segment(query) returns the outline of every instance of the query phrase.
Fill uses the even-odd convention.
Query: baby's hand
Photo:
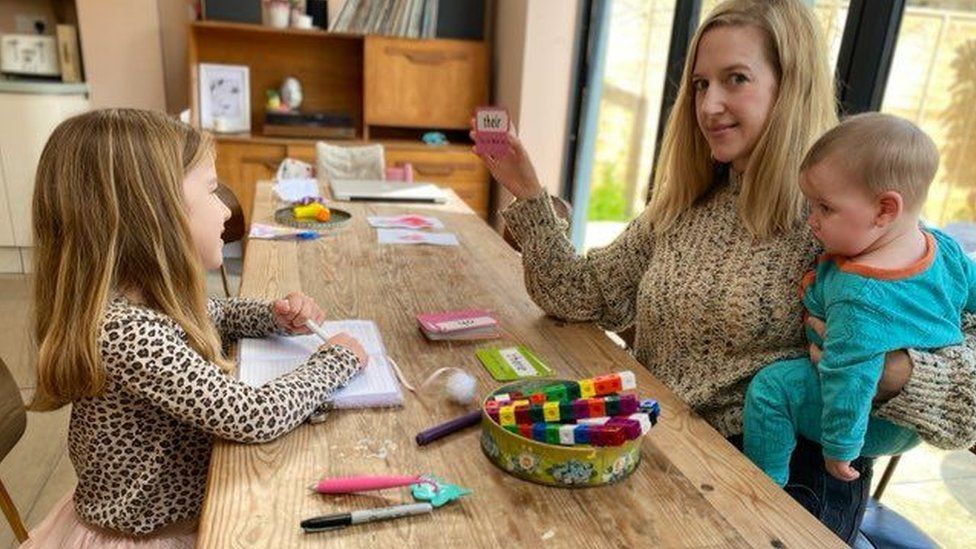
[[[849,482],[858,479],[861,474],[851,466],[850,461],[839,461],[825,458],[825,468],[831,475],[840,480]]]
[[[305,325],[306,320],[311,320],[319,325],[324,319],[324,314],[312,298],[300,292],[291,292],[284,298],[274,302],[273,307],[275,322],[281,328],[294,334],[306,334],[311,332]]]

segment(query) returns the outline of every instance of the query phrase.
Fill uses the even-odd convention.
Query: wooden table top
[[[476,307],[495,311],[501,322],[503,338],[490,343],[525,343],[548,364],[557,376],[572,379],[628,369],[635,371],[640,395],[660,401],[662,418],[643,441],[641,462],[633,475],[616,485],[575,490],[537,485],[514,478],[492,465],[480,450],[478,427],[418,448],[413,439],[417,432],[465,412],[440,397],[419,398],[406,390],[403,408],[332,412],[323,424],[305,424],[270,444],[248,445],[219,441],[214,446],[197,547],[373,546],[442,546],[463,543],[473,547],[556,544],[583,547],[624,546],[845,547],[838,539],[767,478],[667,388],[594,325],[563,323],[545,316],[525,292],[519,255],[454,195],[446,206],[343,203],[354,219],[338,233],[311,242],[249,241],[240,295],[272,299],[298,289],[314,297],[330,319],[369,318],[378,324],[388,351],[415,384],[441,366],[461,367],[478,379],[480,395],[497,385],[473,355],[479,342],[427,342],[413,318],[417,313]],[[430,472],[473,490],[474,494],[427,515],[357,526],[331,532],[303,535],[298,522],[309,517],[409,502],[407,490],[389,490],[363,495],[327,496],[311,493],[307,486],[320,477],[365,474],[410,474]],[[367,225],[366,216],[407,212],[435,215],[462,241],[459,247],[377,245],[376,231]],[[271,222],[274,207],[269,182],[258,183],[253,220]]]

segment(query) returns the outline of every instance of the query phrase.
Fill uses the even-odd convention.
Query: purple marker
[[[416,435],[416,441],[419,446],[422,446],[467,427],[472,426],[480,422],[482,413],[481,410],[476,410],[421,432]]]

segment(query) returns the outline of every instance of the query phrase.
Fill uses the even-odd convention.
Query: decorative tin
[[[620,481],[634,471],[640,461],[643,436],[629,441],[620,446],[597,447],[588,445],[568,446],[542,443],[508,431],[496,422],[485,412],[483,402],[481,446],[484,453],[492,463],[516,477],[541,484],[573,488],[597,486]],[[573,383],[565,380],[544,379],[540,380],[524,380],[505,385],[493,392],[491,396],[515,392],[530,393],[544,387],[559,383]]]

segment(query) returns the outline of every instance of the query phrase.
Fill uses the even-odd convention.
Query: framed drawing
[[[199,63],[199,90],[200,120],[201,128],[223,133],[242,132],[250,131],[251,126],[250,113],[249,66]]]

